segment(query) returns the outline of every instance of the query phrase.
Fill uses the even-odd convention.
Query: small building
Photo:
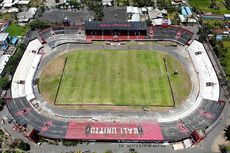
[[[176,5],[181,4],[186,2],[183,0],[172,0],[171,4],[172,2],[172,5]]]
[[[155,10],[150,10],[148,11],[149,19],[151,20],[159,18],[163,18],[163,16],[162,11],[161,11],[158,9],[153,9]]]
[[[226,20],[230,20],[230,14],[224,14],[224,19]]]
[[[140,14],[141,12],[139,8],[138,7],[128,6],[127,5],[126,12],[128,14]]]
[[[10,41],[10,37],[9,33],[0,33],[0,51],[3,51],[7,49]]]
[[[126,11],[127,17],[128,15],[128,20],[126,21],[131,22],[138,22],[142,19],[141,18],[140,16],[142,12],[141,8],[131,6],[127,6]]]
[[[112,6],[112,0],[102,0],[102,5],[105,6]]]
[[[230,29],[227,27],[223,28],[216,28],[212,30],[213,33],[219,35],[230,35]]]
[[[197,22],[196,19],[187,17],[183,15],[180,14],[179,17],[181,23],[196,23]]]
[[[19,24],[20,23],[25,23],[29,22],[29,20],[33,18],[37,11],[37,8],[33,7],[34,8],[30,8],[27,12],[19,12],[17,16]]]
[[[190,7],[184,6],[181,7],[181,12],[183,16],[187,17],[191,17],[192,15],[192,9],[191,11]]]
[[[23,5],[28,5],[29,4],[31,0],[19,0],[18,4]]]
[[[19,9],[15,7],[11,8],[6,12],[11,13],[18,13],[19,11]]]
[[[8,61],[10,57],[10,55],[4,54],[6,55],[1,55],[0,58],[0,75],[2,73],[6,65],[6,64]]]
[[[142,7],[141,10],[142,14],[147,14],[148,11],[146,7]]]
[[[157,26],[164,24],[163,23],[163,18],[160,18],[152,20],[152,25]]]
[[[217,15],[207,14],[203,14],[205,15],[201,15],[202,19],[207,20],[224,20],[224,15]]]
[[[221,35],[216,35],[216,41],[219,41],[223,40],[223,36]]]

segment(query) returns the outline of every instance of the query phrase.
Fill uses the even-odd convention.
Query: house
[[[7,62],[8,62],[8,61],[10,57],[10,55],[4,54],[6,55],[1,55],[0,58],[0,74],[1,74],[5,67]]]
[[[186,2],[183,0],[172,0],[171,4],[172,2],[172,5],[176,5],[181,4]]]
[[[158,9],[152,9],[154,10],[150,10],[148,11],[149,19],[152,20],[159,18],[163,18],[163,16],[162,12]]]
[[[187,17],[191,17],[192,15],[192,9],[191,11],[190,7],[184,6],[181,7],[181,12],[183,16]]]
[[[112,6],[112,0],[102,0],[103,7],[104,6]]]
[[[14,3],[13,4],[13,0],[5,0],[1,3],[3,4],[3,8],[6,9],[11,8]]]
[[[18,4],[23,5],[28,5],[29,4],[31,0],[19,0]]]
[[[33,7],[34,8],[30,8],[27,12],[19,12],[17,16],[19,24],[20,23],[25,23],[29,22],[29,20],[33,18],[37,11],[37,8]]]
[[[179,18],[181,23],[196,23],[197,22],[196,19],[192,18],[179,14]]]
[[[7,49],[10,41],[10,37],[9,33],[0,33],[0,51],[3,51]]]
[[[12,7],[17,4],[22,5],[28,5],[31,0],[5,0],[2,2],[3,6],[4,9],[8,9]]]
[[[230,20],[230,14],[224,14],[224,19],[226,20]]]
[[[153,25],[164,25],[162,24],[167,25],[169,23],[170,25],[170,22],[166,22],[165,18],[164,20],[164,15],[167,15],[167,10],[163,9],[164,10],[155,9],[151,9],[153,10],[149,10],[148,13],[149,18],[152,22]]]
[[[216,28],[212,30],[212,33],[219,35],[230,35],[230,29],[227,27],[223,28]]]
[[[126,11],[126,13],[128,17],[128,22],[140,22],[141,21],[141,17],[139,16],[143,13],[142,12],[141,8],[131,6],[127,6]]]

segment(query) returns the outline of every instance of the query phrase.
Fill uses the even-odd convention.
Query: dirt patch
[[[65,56],[63,55],[60,56],[52,60],[46,65],[42,71],[39,81],[39,90],[41,94],[46,100],[49,103],[53,105],[54,105],[54,101],[57,89],[57,82],[59,81],[64,65],[65,60]],[[49,82],[53,82],[53,84],[49,84]]]
[[[50,61],[45,67],[42,72],[41,77],[42,78],[52,76],[57,75],[62,73],[62,71],[64,64],[65,60],[65,56],[63,55],[61,56],[60,56]]]

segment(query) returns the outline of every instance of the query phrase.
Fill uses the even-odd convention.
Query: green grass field
[[[16,23],[11,23],[11,25],[7,28],[6,32],[7,32],[12,36],[23,36],[27,33],[28,29],[28,27],[24,26],[26,27],[21,26]]]
[[[223,41],[223,43],[224,47],[230,49],[230,39],[229,41],[225,40],[227,41]]]
[[[210,2],[210,0],[189,0],[189,2],[192,7],[196,7],[197,8],[205,13],[209,13],[209,12],[217,14],[224,14],[229,13],[228,9],[224,6],[223,1],[224,0],[216,0],[217,5],[219,8],[220,9],[215,9],[209,8]]]
[[[157,52],[143,51],[117,51],[75,51],[64,54],[51,61],[44,70],[40,78],[39,88],[43,96],[50,101],[54,101],[57,91],[59,81],[60,85],[55,104],[102,104],[125,105],[142,105],[147,106],[149,105],[170,106],[174,105],[172,96],[163,59],[165,57],[169,73],[173,74],[173,66],[178,66],[179,73],[183,71],[183,66],[177,61],[169,55]],[[191,90],[184,90],[183,85],[179,88],[178,83],[186,81],[189,82],[189,77],[183,78],[185,74],[180,75],[177,77],[172,76],[172,86],[180,89],[174,91],[174,95],[178,96],[174,99],[179,100],[184,99]],[[67,60],[65,67],[63,66],[66,58]],[[63,67],[64,67],[63,77],[61,78]],[[186,88],[190,89],[185,83]],[[183,73],[187,74],[185,70]]]

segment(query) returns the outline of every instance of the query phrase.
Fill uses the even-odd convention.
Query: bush
[[[62,143],[64,146],[76,146],[78,143],[78,141],[71,141],[63,140]]]

